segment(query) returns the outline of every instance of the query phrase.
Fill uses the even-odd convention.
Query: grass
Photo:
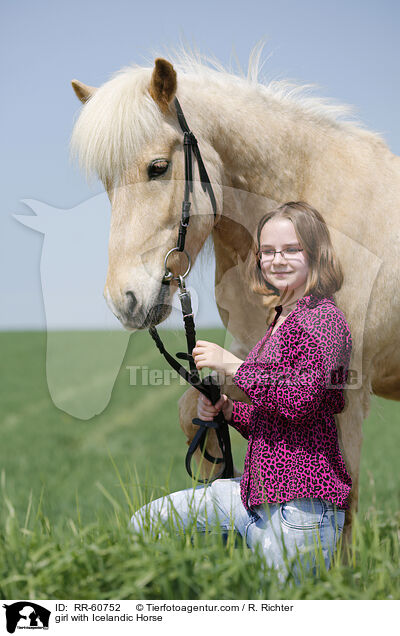
[[[355,525],[352,544],[327,574],[322,567],[315,579],[308,577],[298,586],[280,584],[272,571],[261,586],[252,574],[259,570],[261,557],[230,537],[226,545],[215,533],[203,537],[165,535],[156,543],[148,537],[133,535],[128,526],[129,514],[142,503],[165,493],[190,486],[191,482],[184,470],[185,441],[178,423],[177,400],[186,388],[175,379],[170,385],[146,386],[142,375],[134,386],[130,384],[129,366],[167,369],[147,333],[135,334],[130,340],[107,406],[102,412],[88,420],[77,419],[56,408],[49,394],[46,378],[46,333],[0,333],[3,399],[0,413],[2,441],[0,452],[2,475],[2,494],[0,498],[0,593],[3,598],[160,599],[344,598],[371,599],[399,598],[399,580],[400,492],[397,467],[400,437],[399,406],[395,403],[374,398],[369,419],[365,422],[360,491],[360,511]],[[58,333],[58,351],[66,357],[74,339],[88,359],[103,347],[114,366],[120,341],[113,346],[113,335]],[[87,396],[74,383],[74,373],[65,373],[64,395],[72,396],[66,406],[83,404]],[[93,371],[87,361],[86,372],[101,392],[111,391],[109,378],[104,381],[105,356]],[[166,347],[173,352],[184,348],[182,332],[165,332]],[[232,443],[236,466],[241,465],[246,443],[232,430]],[[218,330],[199,330],[197,337],[224,345],[224,333]]]
[[[173,491],[189,486],[191,482],[184,469],[184,459],[187,448],[179,423],[177,402],[188,386],[173,378],[169,386],[145,384],[150,370],[165,371],[170,369],[155,347],[147,332],[132,335],[113,387],[107,389],[101,382],[107,358],[98,366],[95,362],[86,383],[100,386],[101,391],[112,390],[110,401],[102,412],[88,420],[78,419],[60,410],[53,404],[47,384],[46,357],[46,334],[41,332],[23,333],[4,333],[0,334],[1,357],[0,362],[3,381],[3,398],[0,413],[1,429],[0,466],[6,470],[9,495],[17,511],[23,513],[31,489],[37,499],[43,490],[42,508],[53,524],[61,523],[78,502],[83,523],[101,517],[105,500],[98,486],[99,481],[114,498],[118,496],[120,486],[109,458],[111,454],[122,473],[135,467],[140,479],[137,486],[153,491],[157,496],[163,494],[166,482]],[[107,340],[116,338],[116,349],[119,345],[118,333],[75,333],[57,333],[59,358],[66,359],[69,349],[82,350],[86,341],[85,358],[95,357],[100,347],[109,347]],[[65,377],[59,374],[62,393],[72,396],[67,406],[73,408],[87,397],[74,382],[72,373],[67,372]],[[182,350],[185,338],[171,330],[165,334],[166,345],[171,352]],[[245,441],[233,430],[232,436],[235,458],[239,465],[245,451]],[[198,337],[214,339],[222,344],[222,332],[218,330],[199,330]],[[139,367],[136,385],[130,384],[131,366]],[[77,355],[76,366],[82,360]],[[112,364],[112,350],[109,357]]]
[[[124,507],[105,490],[107,515],[102,521],[82,524],[78,512],[65,520],[63,528],[53,526],[39,504],[35,510],[30,500],[24,517],[19,518],[8,496],[3,471],[2,480],[2,500],[3,512],[0,533],[0,594],[2,598],[57,599],[214,599],[399,599],[400,558],[399,549],[400,515],[388,519],[374,510],[362,521],[356,517],[352,544],[345,551],[340,544],[332,568],[327,573],[323,561],[317,552],[317,573],[300,576],[300,583],[294,584],[291,574],[283,584],[274,571],[266,568],[261,555],[248,549],[242,540],[229,533],[227,541],[214,531],[202,536],[188,530],[180,534],[164,531],[156,541],[148,533],[136,534],[129,529],[127,510],[138,506],[139,502],[128,499]]]

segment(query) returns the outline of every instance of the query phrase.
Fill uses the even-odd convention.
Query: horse
[[[399,292],[400,232],[400,158],[392,154],[382,137],[350,117],[350,107],[308,94],[308,88],[285,81],[259,82],[260,50],[256,50],[250,60],[248,76],[240,76],[188,53],[173,61],[158,57],[150,67],[126,66],[97,88],[72,79],[72,88],[83,105],[72,130],[71,157],[78,160],[89,181],[97,174],[106,189],[112,208],[109,242],[109,259],[104,295],[111,310],[128,330],[146,329],[167,319],[178,283],[163,284],[165,254],[176,244],[184,186],[183,140],[174,105],[176,96],[195,135],[215,194],[217,213],[214,219],[208,195],[202,189],[198,174],[194,169],[192,210],[185,245],[193,263],[207,239],[211,237],[215,254],[215,296],[221,320],[234,339],[230,350],[242,360],[265,332],[266,324],[273,318],[276,296],[258,296],[249,291],[246,275],[255,229],[261,216],[272,207],[288,201],[306,201],[321,212],[329,228],[334,246],[344,270],[344,285],[335,296],[348,321],[354,342],[344,411],[335,417],[340,447],[353,483],[346,519],[345,536],[350,537],[352,519],[357,510],[363,421],[368,414],[371,394],[400,401],[400,296]],[[191,386],[179,400],[179,419],[189,444],[198,428],[191,424],[197,408],[197,391]],[[248,402],[247,396],[227,380],[220,389],[233,398]],[[175,250],[171,255],[167,265],[175,274],[187,265]],[[207,450],[214,457],[221,456],[214,432],[208,437]],[[208,477],[215,465],[202,461],[202,476]]]

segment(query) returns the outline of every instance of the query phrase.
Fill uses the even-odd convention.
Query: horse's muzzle
[[[157,298],[152,304],[150,308],[140,305],[136,296],[132,290],[126,290],[124,301],[124,306],[119,317],[120,321],[124,327],[129,330],[134,329],[147,329],[151,326],[160,324],[167,318],[171,311],[171,304],[167,300],[169,293],[169,284],[161,284]]]

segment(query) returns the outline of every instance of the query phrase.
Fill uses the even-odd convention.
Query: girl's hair
[[[328,228],[322,216],[316,209],[304,202],[288,202],[268,212],[260,219],[252,246],[253,258],[249,259],[248,274],[252,291],[265,296],[279,295],[279,290],[265,280],[262,274],[258,255],[260,248],[260,235],[265,224],[273,218],[281,218],[288,219],[292,222],[299,241],[307,256],[309,267],[306,287],[304,295],[312,294],[321,298],[330,296],[340,289],[343,283],[343,271],[332,245]]]

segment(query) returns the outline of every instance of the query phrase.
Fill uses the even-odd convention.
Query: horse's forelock
[[[71,157],[78,160],[89,181],[95,174],[103,181],[116,183],[135,157],[139,155],[145,144],[154,139],[162,124],[162,115],[159,108],[150,96],[148,90],[152,69],[136,67],[125,67],[114,74],[111,79],[101,86],[83,107],[74,127],[71,139]]]

